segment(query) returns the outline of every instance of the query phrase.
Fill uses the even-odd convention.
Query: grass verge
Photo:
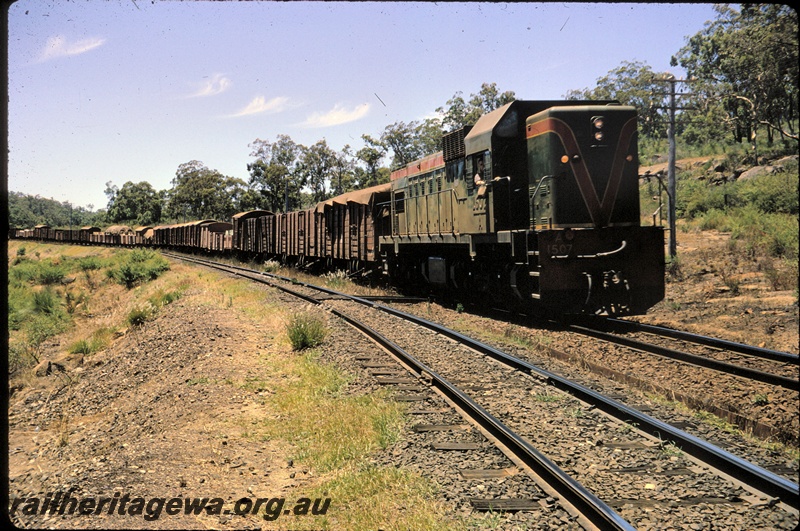
[[[263,367],[243,375],[235,381],[218,381],[202,375],[188,381],[187,386],[234,386],[259,391],[257,409],[260,422],[241,435],[278,441],[281,448],[288,448],[286,456],[314,471],[314,481],[297,492],[286,492],[286,498],[312,496],[335,500],[327,514],[274,522],[275,527],[344,529],[446,529],[461,525],[448,517],[443,506],[435,500],[435,488],[428,480],[408,471],[370,465],[370,457],[398,439],[406,422],[402,407],[385,393],[361,394],[352,392],[350,377],[320,360],[320,351],[310,348],[294,352],[285,327],[291,315],[270,289],[243,280],[181,264],[174,264],[155,279],[129,287],[107,271],[129,261],[125,251],[94,248],[74,249],[56,245],[48,247],[26,243],[25,259],[36,260],[58,258],[68,277],[75,277],[69,288],[76,293],[83,290],[91,295],[80,303],[76,302],[73,314],[67,313],[61,285],[38,285],[34,274],[17,285],[21,293],[53,289],[54,302],[43,301],[38,315],[46,317],[60,311],[72,319],[76,329],[49,336],[65,351],[87,355],[108,347],[136,309],[146,308],[144,322],[157,310],[181,297],[186,304],[207,305],[229,310],[233,318],[251,321],[259,331]],[[18,311],[36,312],[32,298],[18,301]],[[26,319],[15,318],[19,323],[18,337],[24,337]],[[237,415],[230,420],[235,427],[245,417]],[[15,351],[20,361],[30,351]],[[35,380],[30,385],[45,385]]]

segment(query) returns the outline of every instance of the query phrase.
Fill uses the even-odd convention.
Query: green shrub
[[[52,315],[37,315],[26,325],[28,343],[31,347],[36,348],[45,340],[62,332],[67,328],[68,322],[61,318],[61,314],[57,313]]]
[[[263,263],[262,267],[262,271],[268,273],[274,273],[280,270],[281,266],[280,262],[273,260],[268,260]]]
[[[48,261],[39,262],[23,257],[17,257],[12,261],[12,265],[9,271],[9,280],[13,282],[32,282],[44,285],[59,284],[66,275],[67,271],[66,266],[59,264],[54,264]]]
[[[159,289],[155,294],[151,296],[148,300],[149,303],[156,308],[160,308],[177,300],[182,296],[183,292],[181,291],[164,291],[163,289]]]
[[[34,310],[38,313],[51,315],[57,312],[60,305],[60,301],[57,295],[56,295],[49,289],[45,289],[33,293]]]
[[[78,340],[68,347],[68,352],[75,354],[81,354],[88,355],[99,351],[107,347],[111,340],[111,337],[114,332],[114,329],[104,327],[94,331],[89,338]]]
[[[700,216],[699,221],[699,228],[702,230],[707,230],[730,231],[729,217],[724,211],[713,209]]]
[[[9,283],[8,292],[8,324],[9,330],[19,330],[26,319],[26,316],[30,314],[32,305],[30,288],[20,285],[16,285]]]
[[[78,268],[83,272],[100,269],[102,266],[101,260],[95,256],[89,256],[78,259]]]
[[[327,334],[327,330],[323,319],[318,315],[311,313],[299,313],[291,316],[286,326],[287,335],[294,350],[301,350],[314,347],[322,343]]]
[[[38,361],[38,360],[32,351],[25,346],[20,344],[10,344],[8,348],[8,368],[9,374],[13,374],[21,370],[33,367]]]
[[[56,265],[49,262],[40,263],[37,275],[37,279],[40,284],[47,285],[57,284],[61,282],[66,275],[66,268],[61,265]]]
[[[755,206],[748,206],[737,211],[729,217],[731,225],[731,237],[744,245],[747,255],[752,258],[759,255],[764,255],[778,258],[795,259],[798,255],[798,217],[781,214],[767,214],[760,211]]]
[[[165,271],[169,270],[169,263],[162,257],[153,251],[145,250],[134,250],[127,254],[116,267],[112,267],[105,271],[108,277],[130,289],[137,285],[157,278]]]
[[[152,317],[154,311],[153,306],[147,305],[144,307],[139,308],[137,307],[130,311],[126,319],[127,323],[131,326],[136,327],[143,325],[146,321]]]
[[[752,205],[760,211],[766,213],[778,213],[798,215],[798,177],[796,172],[792,175],[785,173],[766,175],[741,183],[738,191],[744,203]]]
[[[85,305],[88,300],[86,293],[81,290],[76,294],[71,290],[67,290],[64,295],[64,299],[66,307],[67,313],[73,314],[79,305],[83,304]]]
[[[27,259],[14,263],[9,270],[9,281],[18,283],[29,282],[33,282],[38,276],[39,268],[38,263]]]
[[[90,342],[84,339],[77,341],[68,347],[68,352],[72,354],[82,354],[87,355],[92,353]]]
[[[146,249],[135,249],[130,252],[128,258],[130,262],[146,262],[160,257],[153,251]]]

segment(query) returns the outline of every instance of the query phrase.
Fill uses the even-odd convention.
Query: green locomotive
[[[514,101],[481,117],[475,125],[444,135],[442,152],[414,162],[392,173],[389,226],[379,239],[379,248],[388,274],[403,283],[425,283],[434,290],[453,291],[483,303],[534,311],[560,313],[587,312],[620,315],[643,313],[664,297],[664,243],[663,228],[640,225],[636,109],[612,102],[562,101]]]

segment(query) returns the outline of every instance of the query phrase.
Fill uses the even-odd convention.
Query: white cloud
[[[289,100],[287,97],[277,97],[267,100],[262,96],[257,96],[250,103],[241,110],[230,116],[237,117],[258,114],[267,112],[272,113],[280,112],[287,108]]]
[[[204,97],[217,95],[227,90],[232,84],[231,80],[221,74],[215,74],[209,80],[205,81],[197,91],[188,97]]]
[[[314,128],[328,127],[356,121],[367,115],[370,109],[370,104],[366,103],[357,106],[352,109],[347,109],[340,104],[336,104],[333,109],[325,113],[314,113],[307,118],[301,125],[305,127]]]
[[[49,37],[41,54],[39,61],[41,62],[60,57],[79,55],[92,50],[104,44],[106,39],[100,38],[92,38],[80,40],[72,43],[68,42],[66,38],[60,35],[58,36]]]

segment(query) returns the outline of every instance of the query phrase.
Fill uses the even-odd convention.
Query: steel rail
[[[796,510],[800,510],[800,485],[747,461],[703,440],[577,383],[529,363],[446,327],[411,314],[384,305],[318,286],[308,284],[277,275],[250,270],[236,266],[231,267],[269,276],[331,294],[341,296],[407,320],[451,338],[510,367],[530,375],[541,378],[557,388],[598,408],[616,419],[630,424],[656,438],[676,444],[683,451],[769,496],[778,499]]]
[[[576,325],[567,325],[566,329],[578,333],[665,357],[730,374],[748,379],[782,387],[792,390],[800,390],[800,381],[791,378],[744,367],[702,356],[697,355],[612,334],[594,329]]]
[[[698,344],[729,350],[743,354],[785,363],[800,364],[800,355],[768,349],[701,335],[663,327],[619,319],[610,318],[606,320],[614,326],[620,327],[627,331],[639,331],[686,341]]]
[[[412,356],[400,347],[369,327],[336,309],[328,308],[330,312],[344,320],[370,337],[400,359],[416,373],[427,380],[461,409],[467,412],[472,419],[508,448],[523,462],[541,477],[594,525],[603,530],[635,530],[633,526],[619,515],[615,511],[535,448],[456,387],[430,368]]]
[[[779,499],[795,509],[800,509],[800,486],[790,481],[681,430],[579,384],[494,348],[490,346],[433,322],[386,306],[365,302],[388,313],[398,316],[445,335],[520,371],[541,377],[556,387],[598,408],[621,421],[633,424],[639,429],[659,439],[673,442],[685,452],[772,497]]]

